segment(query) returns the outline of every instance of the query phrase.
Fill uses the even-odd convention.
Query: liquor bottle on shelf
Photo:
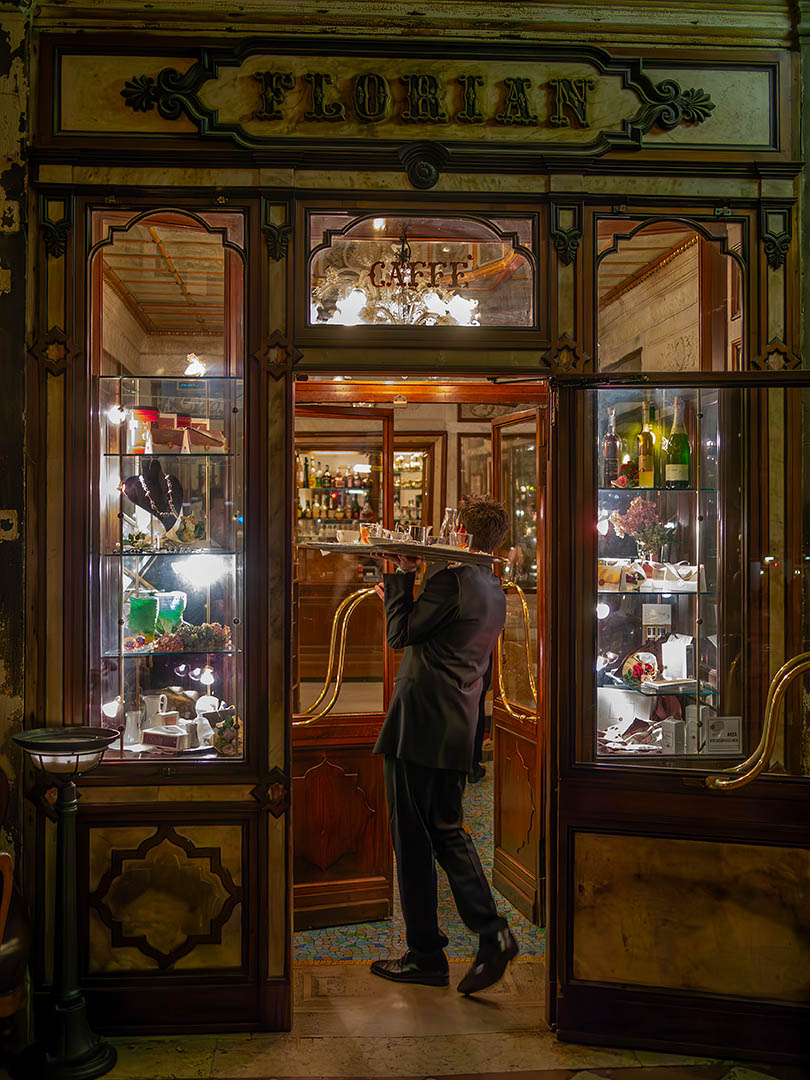
[[[684,489],[689,487],[690,479],[691,448],[684,424],[684,401],[682,397],[676,396],[674,400],[674,412],[672,429],[667,442],[665,458],[664,479],[665,488]]]
[[[340,489],[344,487],[345,483],[343,474],[339,466],[338,467],[334,482],[335,487]]]
[[[638,487],[643,488],[652,488],[656,486],[655,477],[656,470],[655,465],[656,440],[651,421],[651,413],[654,422],[654,406],[645,400],[642,405],[643,415],[643,424],[641,432],[637,436],[638,462]]]
[[[328,461],[324,468],[322,478],[322,486],[329,488],[332,486],[332,479],[331,474],[329,468]]]
[[[361,509],[357,494],[355,490],[351,505],[351,520],[359,520],[361,516]]]
[[[305,506],[303,516],[306,519],[312,519],[313,513],[311,505],[309,500],[307,500]]]
[[[315,479],[314,486],[318,487],[322,486],[323,470],[319,461],[315,472]]]
[[[361,514],[361,519],[363,520],[372,521],[376,519],[376,515],[372,505],[370,492],[367,491],[365,497],[365,502]]]
[[[621,457],[621,441],[616,432],[616,422],[615,409],[609,407],[607,411],[608,417],[608,429],[602,441],[603,477],[603,487],[608,488],[612,486],[612,481],[618,478],[620,469]]]
[[[305,489],[309,489],[310,485],[309,464],[308,456],[304,458],[303,475],[303,485],[302,485]]]

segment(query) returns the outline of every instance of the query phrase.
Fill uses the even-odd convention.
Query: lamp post
[[[58,728],[40,728],[13,735],[13,739],[25,750],[35,766],[48,776],[57,786],[56,812],[57,816],[56,885],[53,989],[46,1029],[35,1043],[23,1053],[14,1072],[17,1077],[35,1077],[45,1080],[90,1080],[108,1073],[116,1063],[116,1051],[91,1031],[86,1015],[86,1004],[79,984],[76,844],[77,792],[75,779],[94,768],[100,761],[108,745],[120,736],[118,731],[104,728],[66,726]]]

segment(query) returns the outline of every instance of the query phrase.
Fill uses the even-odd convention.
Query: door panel
[[[293,782],[294,880],[294,923],[296,930],[386,918],[392,913],[393,869],[382,775],[382,761],[372,753],[390,694],[391,656],[385,643],[383,606],[372,590],[382,571],[379,561],[297,548],[294,602]],[[392,508],[393,415],[389,410],[307,406],[296,409],[296,441],[299,506],[312,515],[297,518],[297,536],[311,539],[334,537],[337,531],[358,531],[362,520],[381,520],[390,528]],[[330,473],[331,483],[315,483],[318,470]],[[351,517],[352,505],[359,506],[364,518]]]
[[[806,1060],[810,1045],[810,826],[806,712],[799,681],[783,681],[784,705],[776,714],[769,688],[784,662],[807,647],[808,546],[802,519],[808,389],[735,385],[670,389],[649,380],[644,389],[627,386],[596,392],[559,389],[560,405],[551,443],[559,515],[576,544],[560,546],[555,577],[556,707],[555,845],[548,865],[554,889],[550,1015],[563,1039],[789,1061]],[[641,402],[655,399],[668,432],[676,393],[687,400],[685,426],[690,446],[689,474],[680,489],[651,488],[622,493],[602,483],[599,456],[607,406],[614,409],[620,438],[640,430]],[[633,535],[614,536],[636,498],[647,504],[669,530],[657,559],[639,559]],[[626,661],[641,650],[652,656],[669,683],[636,673]],[[691,587],[668,574],[666,567],[697,567]],[[655,624],[662,615],[667,633],[659,635]]]
[[[507,602],[506,624],[496,653],[493,710],[493,732],[495,775],[495,836],[493,884],[525,917],[538,924],[543,920],[543,847],[544,796],[541,747],[545,701],[541,666],[545,621],[545,574],[537,571],[544,563],[546,548],[543,531],[545,521],[546,411],[544,406],[502,418],[492,424],[494,493],[505,505],[510,518],[510,529],[502,548],[509,556],[502,573]]]

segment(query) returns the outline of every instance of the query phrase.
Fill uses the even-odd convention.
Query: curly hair
[[[459,508],[459,518],[464,527],[471,536],[471,546],[485,552],[494,553],[501,543],[509,528],[509,519],[504,506],[490,495],[467,495],[461,500]]]

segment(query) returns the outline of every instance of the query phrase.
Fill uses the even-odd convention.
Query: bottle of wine
[[[323,470],[322,483],[323,486],[329,488],[332,486],[332,479],[331,474],[329,468],[328,461]]]
[[[303,477],[303,487],[308,490],[310,486],[309,465],[308,456],[304,458]]]
[[[357,494],[355,490],[351,505],[351,516],[352,520],[359,520],[361,515],[361,509]]]
[[[336,488],[344,488],[344,478],[340,467],[338,467],[334,483]]]
[[[691,450],[684,422],[684,401],[682,397],[676,396],[674,400],[674,412],[672,429],[667,442],[665,459],[664,484],[666,488],[684,489],[689,487],[690,479]]]
[[[304,511],[303,517],[306,519],[311,519],[313,516],[311,505],[309,500],[307,500]]]
[[[318,461],[317,466],[315,473],[315,479],[314,486],[318,487],[322,486],[322,482],[323,472],[320,461],[319,463]]]
[[[607,410],[608,416],[608,429],[602,441],[603,477],[603,487],[608,488],[612,486],[612,481],[618,478],[619,474],[621,458],[621,440],[616,432],[616,424],[615,409],[610,408]]]
[[[642,404],[643,416],[643,424],[641,432],[637,436],[638,462],[638,487],[643,488],[655,488],[655,437],[651,427],[650,411],[652,406],[645,400]]]

